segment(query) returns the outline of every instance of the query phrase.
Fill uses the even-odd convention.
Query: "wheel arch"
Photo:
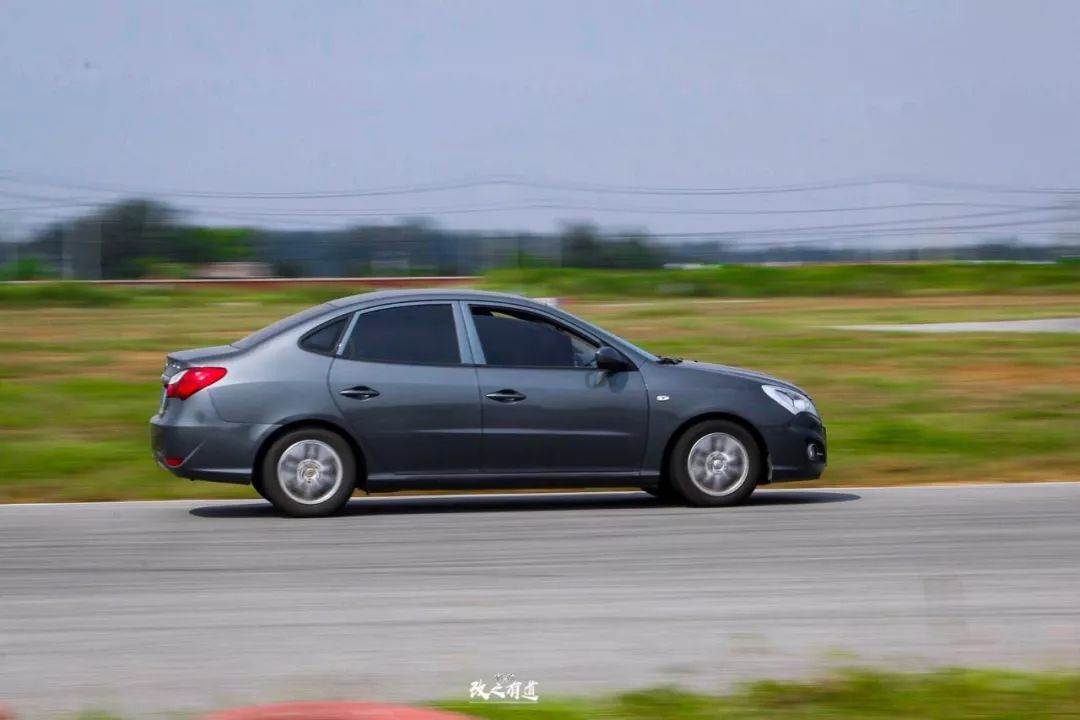
[[[261,488],[262,479],[262,467],[267,453],[274,442],[285,434],[303,428],[318,428],[332,432],[340,436],[349,446],[353,454],[357,470],[355,489],[366,491],[367,464],[363,450],[349,432],[342,426],[334,422],[319,418],[293,420],[280,426],[266,436],[262,441],[255,455],[252,468],[251,483],[255,488]]]
[[[769,467],[769,449],[764,437],[757,427],[745,418],[733,413],[719,411],[699,414],[684,421],[670,435],[665,445],[661,460],[660,471],[661,484],[667,483],[671,456],[675,446],[681,436],[691,427],[702,422],[713,420],[723,420],[735,423],[747,431],[756,443],[767,468]],[[758,483],[763,484],[768,483],[768,475]]]

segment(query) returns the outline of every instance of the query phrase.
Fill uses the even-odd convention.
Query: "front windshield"
[[[325,313],[333,307],[327,303],[321,305],[305,309],[262,328],[231,344],[239,349],[246,349],[254,346],[273,336]]]

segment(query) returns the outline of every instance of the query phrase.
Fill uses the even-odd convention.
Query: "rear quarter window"
[[[305,350],[320,354],[334,354],[349,319],[350,315],[345,315],[319,327],[305,335],[300,342],[300,347]]]
[[[270,338],[329,312],[335,307],[329,304],[323,304],[299,312],[271,324],[233,343],[233,346],[242,349],[247,349],[255,346]]]

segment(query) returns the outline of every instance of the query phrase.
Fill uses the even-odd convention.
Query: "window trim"
[[[443,299],[424,299],[403,301],[380,304],[353,311],[353,316],[340,340],[335,355],[338,359],[350,362],[370,364],[445,368],[470,367],[471,351],[466,341],[455,301]],[[453,363],[440,363],[362,359],[350,358],[344,354],[349,339],[353,333],[361,315],[403,307],[418,306],[441,306],[449,306],[454,324],[459,360]]]
[[[348,316],[356,314],[351,312],[347,312],[336,316],[319,324],[310,330],[302,334],[297,341],[297,347],[302,351],[316,355],[327,357],[337,357],[342,347],[342,341],[346,338],[353,325],[354,319]],[[324,352],[306,348],[303,344],[308,337],[320,331],[325,327],[341,320],[346,319],[345,327],[333,349],[328,352]]]
[[[599,368],[591,367],[539,365],[512,365],[492,364],[487,362],[473,318],[472,308],[486,308],[511,314],[531,315],[543,319],[557,328],[588,341],[598,347],[611,347],[621,354],[628,364],[627,371],[637,371],[637,365],[626,353],[597,336],[559,318],[535,308],[519,306],[505,303],[467,300],[462,302],[462,309],[468,332],[468,339],[470,343],[475,366],[504,369],[517,369],[596,372]]]

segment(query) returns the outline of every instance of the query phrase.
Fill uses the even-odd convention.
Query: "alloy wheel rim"
[[[317,505],[332,497],[340,487],[343,479],[343,471],[340,457],[330,445],[320,440],[306,439],[292,444],[282,453],[277,465],[277,476],[281,488],[290,499],[305,505]]]
[[[745,446],[734,436],[721,432],[705,434],[693,444],[687,458],[687,468],[690,479],[698,489],[709,495],[718,497],[729,495],[737,491],[748,479],[750,467],[749,454]]]

